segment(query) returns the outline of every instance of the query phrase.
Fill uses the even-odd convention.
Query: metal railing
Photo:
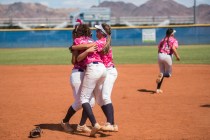
[[[158,25],[181,24],[193,24],[194,22],[194,17],[192,16],[150,16],[144,17],[140,16],[138,17],[121,17],[117,18],[115,17],[111,17],[111,20],[108,22],[112,25],[124,25],[129,26],[150,25]],[[22,28],[27,28],[46,27],[53,27],[53,28],[57,27],[61,27],[72,26],[72,22],[70,18],[1,18],[0,21],[0,27],[7,27],[16,26]]]
[[[117,24],[134,25],[159,25],[163,24],[167,25],[172,24],[193,24],[194,22],[194,17],[192,16],[150,16],[144,17],[140,16],[142,17],[122,17],[118,18],[114,17],[111,18],[111,24],[113,25]]]

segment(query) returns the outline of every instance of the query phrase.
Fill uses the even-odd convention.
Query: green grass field
[[[11,49],[0,49],[0,65],[69,65],[71,60],[71,55],[69,52],[68,48],[15,48]],[[114,61],[117,64],[156,64],[157,62],[157,48],[154,46],[142,46],[136,47],[129,46],[125,47],[113,47]],[[182,64],[210,64],[210,45],[188,45],[184,46],[180,46],[178,50],[179,53],[181,57],[181,61],[180,62],[176,62],[174,56],[174,60],[173,63]]]

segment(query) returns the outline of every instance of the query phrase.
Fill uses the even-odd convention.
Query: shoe
[[[164,92],[160,89],[158,89],[157,88],[156,93],[162,93]]]
[[[118,125],[114,124],[113,127],[114,128],[113,132],[118,132]]]
[[[97,122],[92,129],[90,135],[90,137],[94,137],[97,132],[101,129],[101,127]]]
[[[90,128],[85,125],[87,124],[85,124],[82,126],[81,127],[78,123],[77,128],[78,133],[79,132],[90,133],[91,131],[91,129]]]
[[[160,83],[163,77],[163,73],[161,73],[158,75],[158,79],[157,77],[156,82],[157,84]]]
[[[61,125],[64,130],[64,131],[69,132],[73,132],[73,130],[68,122],[64,123],[62,119],[61,124]]]
[[[111,132],[114,131],[114,126],[109,123],[108,121],[104,126],[102,126],[101,130],[103,131],[107,131]],[[117,127],[116,129],[118,129]],[[116,127],[116,126],[115,125],[115,127]]]

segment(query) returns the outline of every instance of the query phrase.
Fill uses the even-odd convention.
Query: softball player
[[[102,25],[95,25],[96,29],[97,35],[98,40],[94,43],[88,44],[84,44],[76,47],[78,50],[80,46],[81,49],[85,49],[85,47],[94,46],[98,46],[98,51],[101,51],[100,56],[106,68],[107,74],[104,82],[103,85],[97,85],[94,91],[97,103],[100,105],[107,119],[107,123],[102,127],[102,130],[107,131],[118,131],[118,126],[114,124],[114,111],[111,99],[111,94],[115,80],[116,80],[118,74],[116,69],[114,66],[113,60],[112,49],[110,45],[111,41],[111,29],[109,25],[105,24],[100,24]],[[81,60],[87,56],[87,54],[83,56],[80,55],[77,57],[79,62]]]
[[[164,92],[160,89],[163,81],[164,77],[168,77],[167,78],[171,77],[172,71],[172,61],[173,53],[178,61],[180,60],[180,57],[177,51],[178,46],[178,42],[176,38],[174,36],[175,30],[171,28],[168,28],[166,32],[166,36],[162,39],[158,46],[158,61],[160,72],[156,81],[157,85],[157,88],[156,93],[160,93]]]
[[[113,55],[111,45],[111,27],[108,25],[104,23],[103,24],[97,25],[95,25],[98,40],[96,42],[97,46],[103,44],[103,48],[102,53],[100,53],[101,58],[106,68],[107,73],[106,78],[102,86],[100,86],[98,91],[95,91],[101,93],[95,95],[101,95],[102,97],[103,98],[98,97],[98,99],[96,96],[96,100],[98,100],[102,99],[102,104],[99,104],[101,107],[107,119],[107,123],[102,127],[102,130],[107,131],[118,131],[118,127],[114,122],[114,110],[111,98],[112,89],[118,74],[113,62]],[[96,102],[101,103],[101,101],[98,101]]]
[[[86,51],[85,51],[81,54],[86,54],[80,56],[86,56],[81,58],[83,59],[80,59],[79,60],[79,55],[77,60],[78,62],[80,61],[85,63],[86,65],[86,69],[85,74],[82,85],[81,90],[81,94],[80,99],[82,104],[83,110],[85,110],[90,121],[93,127],[91,131],[90,136],[94,136],[101,128],[101,126],[97,123],[94,115],[92,111],[92,109],[90,105],[90,101],[93,95],[93,92],[96,86],[96,85],[100,85],[103,84],[104,81],[106,76],[106,69],[100,57],[99,53],[98,49],[96,52],[90,53]],[[85,42],[83,38],[83,40],[77,39],[75,39],[75,44],[77,45],[82,44],[86,44],[89,42],[87,41]],[[74,49],[74,48],[75,47],[71,48]],[[78,30],[79,32],[79,27]],[[86,58],[84,59],[82,58]]]
[[[69,122],[70,119],[76,112],[77,111],[82,108],[80,100],[81,84],[84,77],[85,66],[84,62],[77,62],[76,59],[78,52],[76,51],[71,51],[72,53],[72,64],[74,64],[70,78],[70,81],[73,92],[74,100],[75,100],[74,102],[69,108],[65,117],[61,122],[61,126],[63,127],[65,131],[69,132],[73,132],[73,129],[70,127]],[[91,132],[90,128],[89,128],[85,125],[86,119],[87,121],[87,116],[84,110],[83,109],[82,116],[80,123],[77,127],[77,131],[84,132]],[[83,31],[87,33],[88,34],[80,33],[75,33],[78,31],[76,31],[78,27],[77,25],[73,31],[73,39],[75,39],[77,37],[82,36],[78,39],[83,38],[84,38],[84,35],[87,41],[88,39],[88,42],[93,42],[93,40],[89,37],[90,35],[90,29],[86,27],[84,27],[84,29],[87,28],[87,29]],[[91,107],[92,106],[94,106],[95,100],[93,96],[90,100]],[[87,50],[90,52],[93,52],[94,50],[95,49],[91,48]],[[81,53],[80,51],[79,53]]]

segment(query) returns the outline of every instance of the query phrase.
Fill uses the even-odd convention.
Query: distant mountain
[[[130,3],[118,2],[114,2],[106,1],[102,2],[99,6],[96,7],[107,7],[111,8],[113,18],[114,17],[119,17],[134,16],[132,17],[139,16],[193,16],[194,12],[194,8],[193,7],[189,8],[176,2],[172,0],[149,0],[149,1],[139,6],[136,6]],[[209,23],[210,25],[210,5],[204,4],[206,5],[200,5],[196,7],[197,19],[197,23]]]
[[[192,15],[192,13],[191,9],[186,7],[183,5],[179,4],[176,2],[172,0],[151,0],[146,3],[138,7],[131,12],[132,15],[137,16],[177,16]]]
[[[150,0],[145,3],[139,6],[137,6],[131,3],[119,2],[104,1],[97,6],[92,6],[95,7],[108,7],[112,10],[111,16],[114,17],[124,17],[133,16],[131,17],[140,16],[193,16],[193,11],[194,11],[193,7],[189,8],[176,2],[173,0]],[[0,18],[6,18],[10,17],[14,18],[55,18],[60,17],[58,18],[66,17],[68,18],[70,13],[76,11],[78,11],[78,9],[53,9],[38,3],[28,3],[16,2],[16,3],[5,5],[0,4]],[[200,5],[196,7],[197,19],[198,23],[210,23],[210,5]]]
[[[137,6],[131,3],[117,2],[113,2],[106,1],[102,2],[99,6],[93,6],[96,7],[108,7],[110,8],[112,12],[111,16],[118,17],[120,17],[125,16],[123,17],[130,16],[132,12],[132,11],[136,9],[137,7]]]
[[[49,18],[64,17],[68,17],[70,12],[77,10],[78,9],[56,9],[50,8],[41,4],[37,3],[27,3],[17,2],[12,4],[6,5],[1,5],[0,3],[0,18],[9,18],[7,17],[16,18]]]
[[[199,5],[196,10],[197,10],[198,23],[209,23],[210,25],[210,5]]]

